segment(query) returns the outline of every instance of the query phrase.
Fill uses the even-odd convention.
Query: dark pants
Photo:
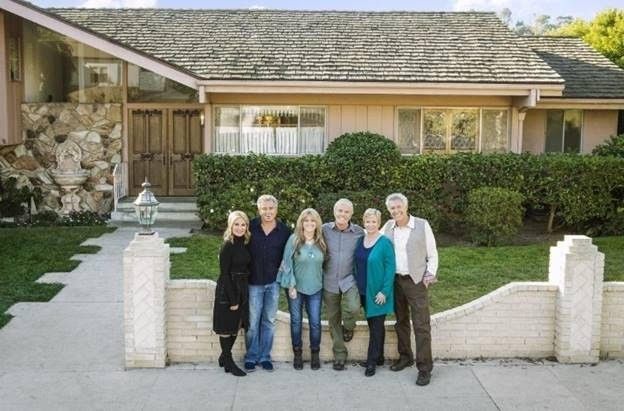
[[[413,359],[413,353],[411,346],[410,311],[415,335],[416,349],[416,364],[419,371],[431,371],[433,367],[433,363],[431,347],[431,333],[428,292],[422,281],[416,285],[410,277],[397,274],[395,278],[394,291],[395,289],[395,307],[396,321],[395,328],[397,333],[398,343],[398,351],[401,357]]]
[[[385,328],[385,321],[386,315],[384,314],[379,316],[367,317],[367,321],[369,329],[369,341],[367,357],[367,364],[374,366],[378,360],[384,358]],[[366,310],[366,298],[364,295],[360,295],[362,305]]]

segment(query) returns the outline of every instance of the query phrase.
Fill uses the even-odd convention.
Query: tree
[[[607,9],[597,14],[592,21],[586,22],[581,19],[577,19],[567,24],[555,29],[549,31],[547,35],[564,36],[572,36],[579,37],[619,66],[624,68],[624,10],[614,9]]]

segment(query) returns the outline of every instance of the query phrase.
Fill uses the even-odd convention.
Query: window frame
[[[440,106],[399,105],[395,107],[394,143],[398,142],[400,126],[399,125],[399,110],[420,110],[420,134],[419,153],[400,153],[404,156],[422,155],[424,147],[424,114],[425,110],[450,111],[449,119],[452,119],[452,110],[478,110],[477,117],[477,132],[474,153],[483,153],[483,110],[500,111],[506,111],[507,115],[506,140],[506,153],[511,151],[511,111],[510,106]],[[456,154],[450,148],[451,143],[449,139],[445,140],[446,147],[444,152],[439,154]],[[447,119],[446,128],[446,136],[450,137],[452,130],[452,121]]]
[[[565,154],[565,135],[566,117],[566,113],[570,111],[580,111],[580,134],[579,149],[578,153],[568,153],[571,154],[581,154],[583,151],[584,135],[585,113],[585,109],[569,108],[563,108],[561,109],[546,109],[546,115],[544,121],[544,140],[543,144],[542,151],[545,154],[551,153],[555,154],[560,153]],[[553,111],[563,111],[563,117],[561,133],[562,136],[561,141],[561,150],[556,152],[552,151],[548,152],[546,150],[547,143],[548,117],[549,112]]]
[[[213,118],[211,126],[211,147],[216,148],[216,123],[217,119],[216,112],[218,108],[235,108],[239,109],[239,122],[238,126],[240,134],[242,127],[242,118],[241,111],[242,107],[277,107],[286,106],[297,107],[297,136],[300,137],[301,123],[301,108],[321,108],[323,111],[324,124],[323,125],[323,146],[321,152],[312,154],[313,153],[282,154],[278,153],[252,153],[259,155],[265,155],[281,157],[301,157],[307,155],[319,155],[324,153],[329,143],[328,128],[328,106],[316,104],[297,104],[279,103],[277,104],[214,104],[212,108],[212,116]],[[230,155],[234,156],[251,154],[252,152],[234,152],[236,153],[212,151],[212,154],[223,155]]]

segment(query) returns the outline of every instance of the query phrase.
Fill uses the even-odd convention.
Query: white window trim
[[[211,138],[212,147],[216,147],[216,121],[217,117],[216,112],[218,108],[239,108],[239,133],[242,128],[242,116],[240,115],[242,107],[275,107],[288,106],[297,107],[298,111],[297,130],[299,135],[301,127],[300,128],[301,116],[301,108],[323,108],[324,124],[323,150],[319,154],[324,154],[329,143],[328,128],[328,119],[327,115],[328,109],[327,105],[303,104],[214,104],[212,110],[213,119],[211,126],[212,130],[210,138]],[[262,155],[267,155],[279,157],[301,157],[309,154],[308,153],[288,154],[277,154],[255,153],[254,154]],[[240,155],[245,156],[251,154],[241,152],[233,153],[219,152],[213,151],[212,154],[223,155]]]

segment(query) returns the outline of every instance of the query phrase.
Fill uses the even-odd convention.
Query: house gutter
[[[450,95],[507,96],[531,97],[532,93],[543,96],[561,96],[564,88],[564,84],[521,84],[499,83],[467,83],[387,82],[323,81],[283,81],[247,80],[200,80],[196,83],[207,93],[263,93],[286,94],[387,94],[398,95]]]

